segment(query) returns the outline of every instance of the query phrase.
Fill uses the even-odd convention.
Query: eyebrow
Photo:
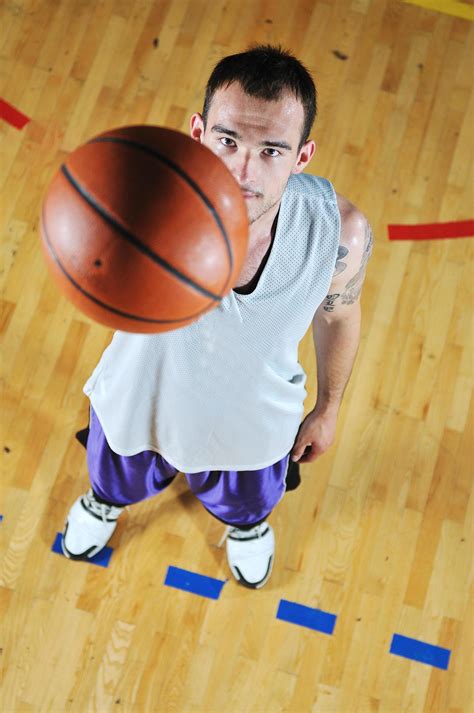
[[[225,127],[221,125],[215,125],[211,128],[211,132],[219,133],[223,133],[228,135],[233,138],[240,140],[243,138],[236,132]],[[292,147],[286,142],[280,141],[262,141],[259,145],[263,147],[279,148],[291,151]]]

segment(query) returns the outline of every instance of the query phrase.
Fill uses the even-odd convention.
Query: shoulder
[[[337,203],[340,215],[341,223],[341,227],[340,244],[352,249],[358,248],[359,243],[362,249],[367,238],[368,231],[371,231],[367,217],[352,203],[346,198],[336,192]]]
[[[287,182],[285,190],[288,194],[307,197],[310,203],[305,208],[311,210],[311,205],[315,205],[314,201],[323,201],[335,204],[335,192],[333,187],[329,180],[323,177],[303,172],[298,174],[291,174]]]
[[[336,194],[341,223],[340,238],[338,253],[338,262],[336,263],[335,276],[351,263],[355,267],[360,264],[361,260],[367,262],[372,252],[373,242],[372,230],[367,218],[357,207],[346,198],[340,194]],[[341,265],[339,261],[343,261]]]
[[[351,319],[353,315],[357,313],[361,291],[365,278],[366,268],[372,252],[373,241],[371,227],[365,215],[353,204],[347,199],[336,193],[337,204],[339,209],[341,229],[337,257],[332,281],[326,298],[319,308],[317,314],[324,314],[326,322],[329,318],[327,313],[331,313],[331,319]]]

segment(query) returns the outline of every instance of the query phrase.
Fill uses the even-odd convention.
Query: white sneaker
[[[91,488],[87,493],[79,497],[71,508],[67,518],[61,542],[64,555],[69,558],[77,560],[89,560],[104,548],[116,528],[118,518],[125,506],[121,507],[111,506],[99,503],[95,498]]]
[[[267,582],[270,577],[273,565],[275,544],[274,532],[271,526],[265,521],[251,530],[244,530],[234,527],[228,527],[226,534],[226,549],[229,566],[235,578],[243,585],[250,588],[261,588]]]

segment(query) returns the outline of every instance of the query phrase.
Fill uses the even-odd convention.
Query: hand
[[[326,451],[334,442],[337,422],[337,412],[325,413],[318,413],[316,408],[308,414],[301,424],[291,453],[291,460],[301,463],[308,463],[312,462]]]

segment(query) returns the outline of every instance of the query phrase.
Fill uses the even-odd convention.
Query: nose
[[[230,169],[232,174],[239,184],[248,187],[254,183],[256,178],[254,167],[250,152],[241,151],[243,152],[237,152],[231,159]]]

